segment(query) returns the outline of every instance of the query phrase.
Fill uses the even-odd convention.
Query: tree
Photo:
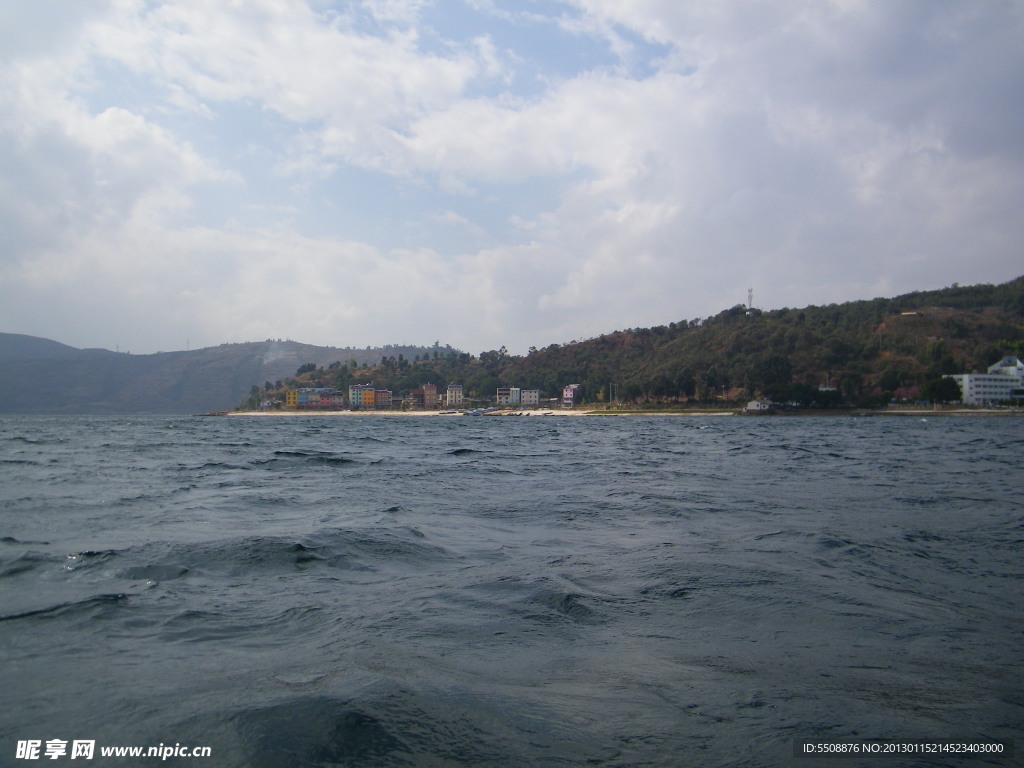
[[[898,372],[892,370],[888,370],[883,373],[878,385],[884,390],[888,390],[893,391],[902,386],[902,375]]]
[[[806,408],[816,403],[819,393],[816,387],[801,383],[777,383],[766,386],[764,391],[771,401],[779,403],[789,403],[801,407]]]
[[[957,402],[962,400],[963,395],[959,385],[956,380],[948,377],[942,377],[933,379],[925,383],[921,390],[922,396],[926,399],[939,403]]]
[[[692,371],[688,368],[677,369],[674,378],[674,386],[677,392],[689,398],[694,396],[696,389],[696,380]]]
[[[762,359],[749,370],[746,377],[746,384],[752,394],[757,388],[765,389],[774,385],[780,385],[789,384],[791,380],[793,367],[788,357],[781,355],[773,355]]]

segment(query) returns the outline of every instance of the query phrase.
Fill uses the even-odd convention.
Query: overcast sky
[[[475,354],[505,344],[513,353],[617,330],[707,316],[748,300],[767,310],[870,298],[961,283],[1002,282],[1024,273],[1024,3],[993,0],[763,0],[351,0],[5,0],[0,6],[0,331],[49,337],[68,344],[142,353],[275,338],[338,346],[445,342]]]

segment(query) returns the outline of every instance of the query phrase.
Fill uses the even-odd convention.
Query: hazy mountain
[[[0,413],[76,414],[135,413],[185,414],[231,409],[248,396],[253,385],[294,376],[298,367],[309,362],[324,367],[335,361],[369,364],[386,355],[429,355],[437,347],[393,346],[365,349],[321,347],[289,341],[271,341],[224,345],[196,350],[140,355],[97,349],[79,349],[46,339],[23,335],[0,333]]]

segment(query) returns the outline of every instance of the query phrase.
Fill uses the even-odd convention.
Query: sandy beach
[[[231,416],[245,416],[270,417],[281,416],[285,417],[304,416],[359,417],[447,417],[451,418],[472,415],[468,413],[422,410],[401,411],[397,410],[342,410],[338,411],[304,410],[271,410],[267,411],[235,411],[224,414]],[[492,411],[473,415],[482,417],[563,416],[574,417],[590,415],[602,415],[603,412],[579,409],[557,410],[507,411]]]
[[[371,410],[334,410],[330,411],[308,410],[230,411],[223,414],[229,416],[282,417],[313,416],[342,417],[433,417],[451,418],[468,416],[477,417],[573,417],[595,416],[616,417],[647,416],[674,416],[678,417],[697,416],[734,416],[741,415],[736,411],[625,411],[621,410],[611,411],[580,408],[576,409],[497,410],[480,413],[415,410],[408,411],[390,410],[379,411]]]
[[[961,408],[941,409],[895,408],[884,410],[865,410],[861,409],[818,411],[795,411],[765,414],[745,414],[740,411],[655,411],[647,410],[627,411],[621,410],[611,411],[580,408],[576,409],[500,410],[478,413],[419,410],[404,411],[398,410],[377,411],[373,410],[336,410],[332,411],[304,410],[234,411],[214,415],[265,417],[290,417],[313,416],[340,417],[381,417],[385,418],[404,417],[441,417],[450,418],[467,416],[494,417],[579,417],[588,416],[627,417],[636,416],[715,417],[747,415],[757,418],[784,418],[798,416],[861,417],[876,416],[907,417],[989,417],[1024,416],[1024,409],[965,409]]]

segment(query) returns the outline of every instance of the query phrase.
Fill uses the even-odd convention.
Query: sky
[[[46,337],[74,346],[146,353],[279,338],[326,346],[445,343],[474,354],[504,346],[514,353],[625,329],[706,317],[748,300],[763,309],[830,304],[961,284],[1001,283],[1024,273],[1024,3],[998,0],[350,0],[5,0],[0,6],[0,331]]]

